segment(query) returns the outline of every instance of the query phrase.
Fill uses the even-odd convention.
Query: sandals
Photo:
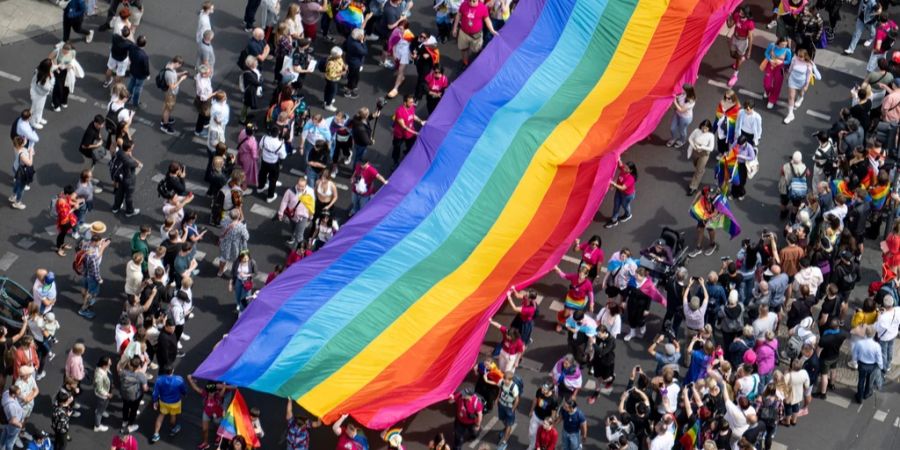
[[[392,89],[386,96],[386,98],[391,99],[396,98],[399,93],[396,89]]]

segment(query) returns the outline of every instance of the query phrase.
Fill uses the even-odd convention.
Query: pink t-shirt
[[[890,20],[889,21],[877,27],[875,37],[875,42],[883,42],[888,35],[889,31],[897,28],[897,24],[894,21]],[[878,49],[873,47],[874,52],[877,54],[884,54],[889,48]]]
[[[364,446],[347,435],[346,428],[342,426],[342,431],[338,439],[336,450],[364,450]]]
[[[460,27],[461,31],[469,35],[473,35],[482,31],[484,26],[484,19],[489,17],[489,11],[485,4],[481,1],[474,7],[470,5],[469,1],[464,1],[463,4],[459,6],[460,22]]]
[[[631,195],[635,193],[635,181],[634,176],[630,173],[626,173],[620,171],[617,177],[616,183],[625,187],[625,188],[622,192],[626,195]]]
[[[504,338],[502,342],[502,350],[509,355],[516,355],[520,353],[524,352],[524,346],[523,341],[519,337],[515,341],[511,341],[505,338]],[[501,327],[500,330],[505,335],[507,331],[507,327]]]
[[[534,304],[530,302],[522,305],[519,314],[520,317],[523,322],[528,322],[533,320],[535,314],[536,308]]]
[[[592,266],[596,266],[601,263],[604,259],[604,254],[603,250],[599,247],[592,249],[590,242],[585,242],[580,244],[578,248],[582,251],[582,261],[586,262]]]
[[[735,23],[734,32],[734,36],[742,39],[746,39],[751,31],[755,29],[755,24],[752,19],[746,18],[742,19],[737,11],[733,13],[732,19]]]
[[[371,195],[374,191],[374,182],[379,174],[376,168],[370,164],[365,168],[359,163],[354,170],[353,179],[356,180],[360,177],[364,180],[368,188],[366,195]]]
[[[590,279],[586,278],[583,281],[579,281],[578,273],[572,273],[564,275],[564,279],[568,280],[571,283],[568,289],[567,297],[575,300],[579,300],[587,298],[593,299],[593,294],[592,283]]]
[[[408,129],[413,129],[414,125],[415,109],[414,105],[408,108],[404,105],[400,105],[394,113],[393,137],[396,138],[408,139],[414,137],[415,134],[401,127],[399,122],[402,120]]]
[[[429,91],[439,92],[443,92],[448,86],[448,80],[446,76],[442,75],[439,77],[435,77],[433,73],[426,74],[425,80],[427,87]]]

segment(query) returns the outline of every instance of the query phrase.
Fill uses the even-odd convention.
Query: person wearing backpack
[[[261,162],[258,177],[259,182],[264,184],[257,188],[256,194],[265,193],[266,203],[274,202],[277,197],[276,189],[278,185],[282,161],[286,160],[287,152],[280,131],[277,127],[270,127],[266,135],[259,140],[259,146],[261,157]]]
[[[174,129],[174,119],[170,118],[175,106],[180,84],[189,77],[186,71],[180,71],[184,63],[182,56],[174,56],[157,75],[155,81],[158,88],[164,91],[164,98],[163,107],[161,115],[160,130],[169,135],[175,135],[178,133]]]
[[[288,243],[291,246],[306,239],[306,230],[315,212],[315,193],[312,187],[308,185],[307,177],[300,174],[294,188],[286,190],[281,201],[277,215],[277,219],[281,221],[286,217],[293,226],[292,235]]]
[[[120,379],[120,386],[119,391],[123,401],[122,410],[123,417],[122,422],[122,433],[134,433],[139,427],[136,421],[140,402],[145,393],[149,391],[147,375],[139,370],[142,364],[140,356],[134,356],[128,363],[127,367],[119,373]]]
[[[125,214],[126,217],[132,217],[140,214],[140,209],[134,207],[133,202],[133,195],[136,189],[136,171],[144,165],[133,156],[133,152],[134,144],[129,142],[123,146],[116,154],[111,162],[111,176],[114,186],[114,199],[112,207],[112,213],[115,214],[119,212],[124,202]]]
[[[35,152],[33,148],[27,148],[25,139],[20,136],[14,136],[13,143],[15,154],[15,158],[13,162],[13,194],[7,199],[10,201],[12,208],[20,210],[25,209],[26,205],[22,201],[23,195],[29,184],[33,182],[35,171],[33,161]]]
[[[461,450],[465,442],[475,437],[480,430],[483,418],[484,402],[471,388],[466,388],[449,396],[450,403],[455,405],[454,435],[452,448],[455,450]]]
[[[771,383],[765,387],[759,406],[756,408],[759,422],[765,429],[765,434],[763,450],[770,450],[772,445],[772,441],[778,426],[784,415],[784,405],[783,401],[779,396],[774,383]]]
[[[809,172],[807,167],[802,160],[802,153],[796,150],[789,161],[782,166],[778,185],[781,206],[780,217],[783,220],[796,213],[797,209],[806,198],[808,190],[808,180]]]

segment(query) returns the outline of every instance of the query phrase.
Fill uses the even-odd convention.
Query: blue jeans
[[[13,194],[15,197],[16,202],[20,202],[22,198],[26,184],[16,180],[13,187]]]
[[[749,300],[753,298],[753,289],[755,282],[754,275],[744,276],[741,281],[738,285],[737,289],[739,293],[739,298],[742,303],[746,306],[748,304]]]
[[[234,281],[234,290],[237,307],[239,311],[243,311],[246,306],[246,297],[252,292],[244,288],[243,281],[238,279]]]
[[[858,381],[856,399],[861,402],[872,395],[873,380],[875,372],[879,366],[875,364],[858,363]]]
[[[683,143],[687,141],[688,133],[688,128],[692,121],[693,117],[692,116],[683,117],[678,114],[673,114],[670,130],[671,130],[673,140]]]
[[[635,194],[627,195],[617,189],[614,196],[614,207],[612,212],[611,221],[616,222],[619,218],[618,212],[620,208],[624,210],[624,217],[628,217],[631,216],[631,204],[635,197]]]
[[[861,20],[857,17],[855,29],[853,34],[849,45],[847,49],[851,52],[855,51],[858,42],[861,37],[864,30],[868,30],[869,37],[873,38],[875,34],[875,28],[874,24],[868,26]]]
[[[307,165],[306,171],[305,171],[307,179],[308,186],[315,187],[318,178],[318,174],[315,169]]]
[[[366,196],[360,195],[354,192],[352,195],[352,205],[350,213],[351,215],[356,213],[364,207],[368,202],[371,198],[371,196]]]
[[[354,145],[352,167],[355,168],[356,164],[364,157],[367,150],[367,146]]]
[[[562,437],[562,446],[563,450],[581,450],[582,448],[581,436],[580,432],[570,433],[564,431]]]
[[[127,85],[128,90],[131,94],[131,102],[133,106],[138,106],[144,83],[147,80],[143,78],[139,79],[133,76],[129,80],[128,87]]]
[[[17,438],[21,430],[20,428],[13,425],[8,424],[3,426],[2,431],[0,434],[0,450],[13,450],[15,447],[16,438]]]
[[[894,339],[887,341],[879,341],[879,345],[881,346],[883,359],[883,372],[886,372],[891,369],[894,342]]]

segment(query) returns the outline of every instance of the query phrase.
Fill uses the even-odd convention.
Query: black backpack
[[[174,197],[175,193],[171,186],[169,185],[168,181],[168,177],[161,179],[157,186],[157,190],[158,196],[164,199],[168,200]]]
[[[158,88],[165,92],[167,92],[169,88],[168,84],[165,78],[167,71],[172,70],[167,67],[159,71],[155,78],[155,83]]]
[[[105,119],[105,126],[112,137],[118,134],[119,122],[118,115],[121,110],[125,108],[124,106],[114,110],[112,104],[108,108],[107,113]]]
[[[121,151],[117,151],[110,161],[109,164],[110,177],[113,182],[123,182],[125,177],[125,163],[123,158],[121,155]]]

